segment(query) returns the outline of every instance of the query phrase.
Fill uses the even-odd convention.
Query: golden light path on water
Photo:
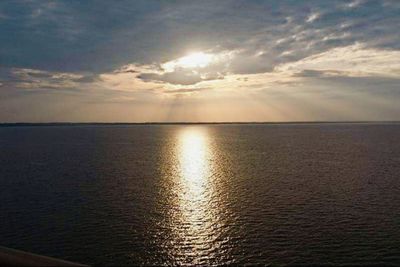
[[[214,151],[208,135],[207,129],[200,127],[188,127],[179,132],[175,146],[175,153],[177,166],[176,181],[172,190],[176,193],[175,204],[177,208],[174,218],[175,225],[173,226],[174,230],[175,244],[175,262],[180,265],[191,264],[208,264],[210,259],[214,259],[220,244],[220,227],[221,221],[219,217],[218,205],[215,204],[215,195],[216,185],[214,181],[215,168],[214,163]]]

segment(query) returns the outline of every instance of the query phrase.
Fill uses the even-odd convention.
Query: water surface
[[[114,265],[139,264],[149,265],[238,264],[327,264],[331,265],[354,264],[400,264],[400,124],[288,124],[266,125],[178,125],[11,127],[0,127],[0,215],[0,244],[6,246],[88,264]]]

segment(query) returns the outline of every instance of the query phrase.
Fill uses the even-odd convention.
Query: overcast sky
[[[201,121],[284,121],[345,120],[400,120],[400,0],[315,1],[219,0],[211,1],[197,0],[155,1],[151,0],[119,1],[100,0],[95,1],[1,0],[0,5],[0,122],[49,122],[53,121],[92,122]]]

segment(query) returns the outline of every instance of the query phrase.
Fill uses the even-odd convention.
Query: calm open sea
[[[0,245],[88,264],[102,265],[141,264],[146,265],[237,264],[324,264],[331,265],[354,264],[387,264],[400,265],[400,124],[343,124],[214,125],[158,125],[100,126],[0,127]]]

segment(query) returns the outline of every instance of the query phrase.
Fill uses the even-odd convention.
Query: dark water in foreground
[[[0,245],[89,264],[113,265],[128,264],[163,265],[180,264],[333,264],[400,264],[400,124],[319,124],[285,125],[272,125],[106,126],[46,127],[0,127]]]

